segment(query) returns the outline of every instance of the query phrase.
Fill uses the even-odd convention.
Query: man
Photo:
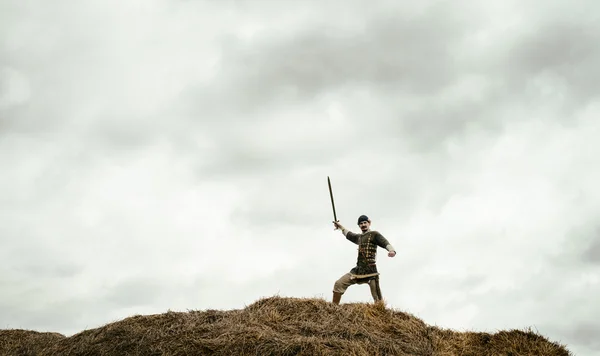
[[[333,290],[333,303],[339,304],[342,296],[350,285],[368,283],[371,291],[372,296],[375,302],[381,302],[382,298],[381,291],[379,287],[379,273],[376,266],[376,255],[378,246],[387,249],[389,257],[394,257],[396,252],[392,245],[379,232],[370,230],[371,220],[365,215],[361,215],[358,219],[358,225],[362,232],[360,234],[349,231],[337,221],[333,222],[336,229],[341,229],[342,234],[350,241],[358,245],[358,253],[357,264],[347,273],[342,276],[335,282]]]

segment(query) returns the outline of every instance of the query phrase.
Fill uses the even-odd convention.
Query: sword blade
[[[327,177],[328,181],[328,184],[331,201],[333,212],[334,217],[334,221],[338,221],[337,219],[335,207],[333,195],[332,191],[331,182],[329,176]]]

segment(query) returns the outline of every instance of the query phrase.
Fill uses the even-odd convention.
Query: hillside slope
[[[419,319],[411,315],[379,305],[363,303],[333,304],[321,299],[310,299],[271,297],[261,299],[243,309],[226,311],[214,310],[179,312],[168,312],[163,314],[134,316],[68,337],[58,334],[19,330],[0,330],[0,354],[25,356],[32,355],[266,355],[447,355],[476,356],[521,355],[572,356],[565,347],[531,331],[512,330],[495,333],[457,332],[427,325]]]

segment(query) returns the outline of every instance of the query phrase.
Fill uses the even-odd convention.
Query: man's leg
[[[349,286],[354,284],[357,282],[353,279],[351,279],[351,275],[350,273],[346,273],[337,280],[334,285],[333,292],[333,303],[338,304],[340,303],[341,297],[345,292]]]
[[[375,302],[379,302],[383,300],[379,284],[379,276],[377,276],[369,281],[369,285],[371,292],[373,298]]]

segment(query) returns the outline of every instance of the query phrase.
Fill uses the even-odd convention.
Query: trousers
[[[351,273],[346,273],[337,280],[334,285],[333,292],[343,294],[346,292],[347,288],[352,285],[359,284],[369,284],[369,285],[373,299],[376,301],[382,300],[381,291],[379,285],[379,275],[371,278],[364,278],[360,279],[354,278]]]

